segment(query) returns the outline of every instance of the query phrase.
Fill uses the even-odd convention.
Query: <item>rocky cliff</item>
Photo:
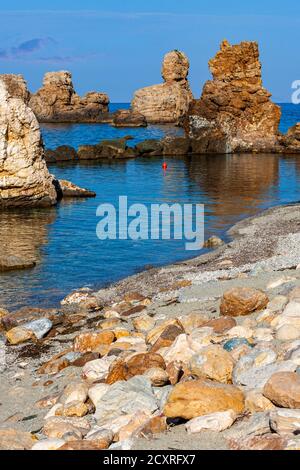
[[[24,101],[24,82],[20,77],[6,76],[0,76],[0,208],[15,206],[50,206],[56,203],[57,195],[53,182],[53,178],[48,171],[44,157],[44,151],[38,122],[33,112]]]
[[[230,45],[227,41],[223,41],[219,51],[214,58],[209,61],[209,66],[214,79],[209,81],[204,86],[201,98],[191,103],[185,125],[187,133],[194,141],[194,149],[200,153],[224,153],[250,151],[275,151],[278,144],[278,127],[281,115],[280,108],[270,101],[271,94],[262,86],[261,69],[258,46],[257,42],[243,42],[237,45]]]
[[[162,75],[164,83],[140,89],[135,94],[132,103],[132,110],[139,113],[146,117],[147,122],[152,123],[178,123],[183,116],[187,113],[190,104],[193,98],[188,81],[189,63],[188,59],[184,53],[175,50],[165,55],[162,67]]]
[[[101,114],[108,112],[109,97],[103,93],[91,92],[82,97],[76,93],[73,86],[71,73],[66,71],[50,72],[45,74],[42,88],[35,94],[31,95],[30,102],[30,106],[40,122],[98,122],[101,118]]]

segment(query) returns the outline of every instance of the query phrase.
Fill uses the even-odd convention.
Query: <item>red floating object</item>
[[[166,170],[168,166],[166,162],[165,161],[162,165],[162,167],[165,171]]]

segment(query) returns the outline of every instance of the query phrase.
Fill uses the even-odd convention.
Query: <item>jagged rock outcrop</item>
[[[4,82],[10,96],[15,98],[19,98],[22,99],[25,104],[28,104],[30,97],[30,93],[27,87],[27,83],[22,75],[10,74],[1,74],[0,79]]]
[[[189,70],[189,61],[185,54],[179,51],[175,50],[165,55],[162,68],[162,76],[165,82],[161,84],[139,89],[135,94],[132,103],[132,110],[144,115],[148,123],[178,123],[187,112],[193,97],[187,78]]]
[[[286,134],[281,138],[281,143],[283,147],[282,151],[285,153],[300,153],[300,123],[297,123],[297,124],[290,128]]]
[[[145,116],[144,116],[140,113],[132,110],[121,109],[114,113],[112,124],[115,127],[147,127],[147,122]]]
[[[82,97],[76,94],[72,81],[72,76],[70,72],[64,71],[58,72],[50,72],[45,74],[43,82],[43,86],[36,94],[32,94],[30,100],[30,106],[40,122],[101,122],[101,113],[107,113],[108,109],[109,99],[107,95],[103,93],[91,92]]]
[[[56,203],[57,195],[53,182],[54,178],[48,171],[44,157],[44,152],[39,125],[35,115],[21,97],[24,91],[22,82],[18,76],[14,79],[0,76],[0,208],[20,206],[50,206]]]
[[[214,58],[209,61],[209,66],[214,79],[205,83],[200,100],[194,100],[191,105],[185,123],[185,128],[188,134],[193,140],[193,153],[216,153],[276,151],[278,144],[278,128],[281,114],[280,107],[270,101],[271,94],[262,86],[261,69],[258,46],[257,42],[242,42],[237,45],[230,45],[227,41],[223,41],[220,50]]]

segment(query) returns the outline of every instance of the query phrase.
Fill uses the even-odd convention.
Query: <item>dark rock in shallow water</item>
[[[149,139],[138,143],[136,146],[136,148],[141,155],[162,155],[163,147],[163,143],[159,140],[153,139]]]
[[[10,255],[6,255],[2,254],[1,256],[0,254],[0,272],[7,271],[25,269],[31,268],[35,266],[36,264],[36,260],[32,258],[18,257],[20,256]]]
[[[128,137],[124,137],[124,138],[112,140],[105,140],[96,145],[87,145],[79,147],[78,154],[79,160],[93,160],[106,159],[135,158],[138,154],[137,150],[132,147],[128,147],[127,142],[129,139]]]
[[[76,162],[78,159],[78,155],[76,151],[73,147],[65,145],[57,147],[55,150],[47,149],[46,148],[45,154],[45,158],[47,163],[52,163],[68,161],[72,161]]]
[[[114,127],[147,127],[147,122],[144,116],[140,113],[135,111],[129,110],[118,110],[114,115],[113,121],[112,123]]]
[[[103,148],[99,145],[83,145],[79,147],[78,152],[78,157],[80,161],[83,160],[97,160],[102,158],[101,153]]]
[[[163,154],[167,156],[181,156],[186,155],[189,153],[190,145],[190,139],[185,137],[166,137],[163,141]]]

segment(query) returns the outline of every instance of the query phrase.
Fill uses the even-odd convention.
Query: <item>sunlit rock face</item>
[[[202,153],[218,153],[275,151],[278,147],[278,130],[281,114],[280,107],[270,101],[271,94],[262,86],[261,69],[258,46],[257,42],[243,42],[237,45],[230,45],[227,41],[223,41],[219,51],[214,58],[209,61],[209,66],[214,80],[207,81],[204,86],[201,98],[191,103],[185,125],[185,129],[189,136],[195,140],[193,150]]]
[[[0,208],[23,206],[40,207],[47,207],[56,203],[57,195],[53,182],[53,177],[48,171],[44,157],[44,152],[39,125],[35,115],[23,99],[27,96],[24,85],[18,76],[14,79],[0,76]]]
[[[100,121],[102,113],[108,112],[109,99],[107,95],[103,93],[93,92],[87,93],[85,96],[81,97],[76,93],[73,86],[71,73],[67,71],[62,71],[58,72],[49,72],[45,74],[42,88],[36,94],[32,94],[30,100],[30,106],[40,122],[95,122]]]
[[[145,116],[148,123],[179,123],[181,119],[187,112],[193,96],[189,86],[188,78],[189,66],[189,60],[183,52],[173,50],[166,54],[163,61],[162,70],[162,75],[164,83],[140,89],[136,91],[132,103],[132,109],[137,112]]]

